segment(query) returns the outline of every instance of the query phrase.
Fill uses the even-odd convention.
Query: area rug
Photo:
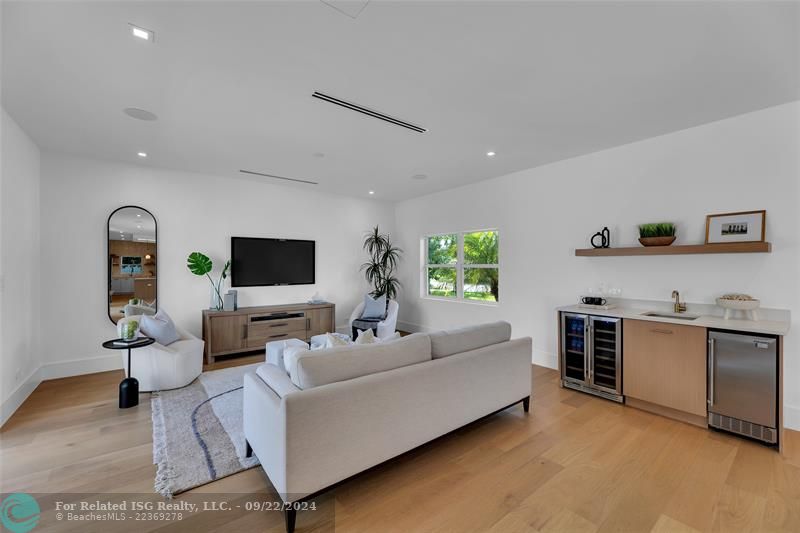
[[[260,364],[252,364],[203,373],[192,384],[180,389],[153,393],[151,400],[153,429],[153,448],[154,462],[157,466],[155,491],[169,498],[174,495],[259,465],[257,457],[246,458],[242,411],[244,374],[255,369]]]

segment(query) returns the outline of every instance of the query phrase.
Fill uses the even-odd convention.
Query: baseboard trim
[[[123,368],[121,356],[117,353],[111,354],[51,363],[42,365],[40,374],[42,380],[47,380],[108,371],[117,370]]]
[[[533,351],[533,356],[532,363],[541,366],[548,368],[555,369],[559,368],[558,367],[558,358],[555,354],[534,348]]]
[[[784,428],[793,430],[800,431],[800,407],[796,406],[792,406],[784,404],[783,409],[783,422]]]
[[[708,422],[707,417],[681,411],[642,400],[626,396],[625,401],[626,405],[632,407],[650,412],[693,425],[704,428],[708,428]]]
[[[42,380],[41,375],[41,367],[37,368],[21,383],[17,387],[11,394],[2,404],[0,408],[0,427],[2,427],[40,384]]]

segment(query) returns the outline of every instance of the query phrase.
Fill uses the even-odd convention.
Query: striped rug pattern
[[[245,458],[245,444],[243,430],[242,411],[243,377],[245,373],[255,370],[258,364],[253,364],[202,373],[194,382],[184,388],[154,393],[151,398],[153,429],[153,446],[154,462],[157,466],[155,490],[167,498],[198,486],[203,485],[258,465],[257,457]]]

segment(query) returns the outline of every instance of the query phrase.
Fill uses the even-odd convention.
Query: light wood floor
[[[526,416],[519,405],[443,438],[339,486],[328,499],[335,508],[335,531],[397,531],[587,532],[800,531],[800,433],[788,432],[785,455],[755,443],[687,425],[558,387],[555,371],[533,366],[533,406]],[[0,431],[0,455],[3,492],[152,493],[154,474],[149,400],[145,394],[138,408],[118,410],[116,393],[121,371],[44,382]],[[282,518],[276,513],[242,513],[231,515],[203,513],[207,517],[171,527],[170,531],[282,531]],[[274,494],[259,467],[199,488],[195,492]],[[72,531],[147,531],[164,527],[127,524],[73,526]],[[315,517],[298,514],[298,532],[332,530],[331,523],[314,523]],[[257,361],[257,357],[216,364],[215,368]]]

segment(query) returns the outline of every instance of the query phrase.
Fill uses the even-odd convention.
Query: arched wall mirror
[[[135,206],[126,206],[113,211],[108,219],[107,230],[108,300],[108,316],[115,323],[124,316],[155,314],[157,307],[157,225],[154,217],[148,210]]]

